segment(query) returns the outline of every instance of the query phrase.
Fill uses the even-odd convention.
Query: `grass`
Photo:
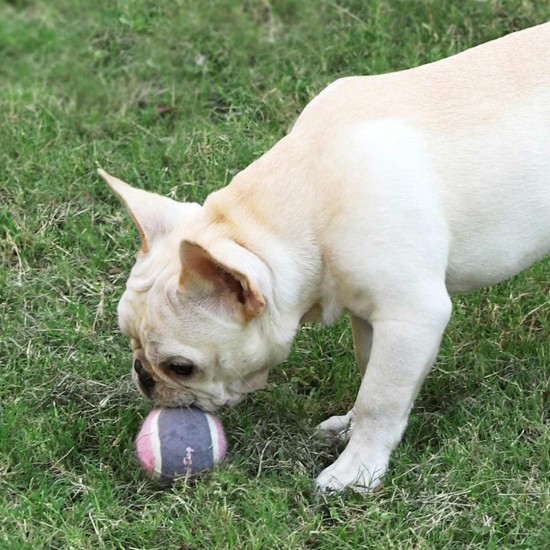
[[[304,328],[289,359],[272,374],[268,389],[223,416],[231,449],[224,465],[196,483],[167,489],[150,484],[136,468],[132,441],[148,408],[129,382],[129,346],[116,329],[116,309],[139,239],[125,213],[94,172],[98,164],[142,187],[182,199],[202,200],[284,135],[306,102],[337,76],[386,72],[435,60],[496,37],[550,19],[550,3],[519,0],[409,1],[298,0],[200,1],[97,0],[0,0],[0,403],[0,549],[177,549],[534,548],[547,547],[550,539],[550,431],[548,422],[550,359],[550,264],[548,259],[504,285],[455,299],[455,312],[436,367],[419,396],[404,441],[394,455],[384,490],[372,496],[346,494],[325,499],[314,493],[312,479],[339,451],[312,438],[313,425],[330,415],[348,410],[358,386],[347,321],[330,328]]]

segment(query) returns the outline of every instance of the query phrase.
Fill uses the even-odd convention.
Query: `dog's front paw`
[[[387,468],[388,459],[381,459],[377,460],[372,458],[365,460],[357,453],[353,452],[346,452],[347,448],[332,465],[323,470],[316,480],[316,487],[322,492],[337,492],[349,488],[357,492],[367,492],[374,491],[380,487],[382,480]]]
[[[340,440],[346,442],[349,440],[352,432],[355,421],[355,413],[353,409],[345,415],[337,416],[333,416],[321,423],[316,428],[316,432],[322,437],[328,440]]]

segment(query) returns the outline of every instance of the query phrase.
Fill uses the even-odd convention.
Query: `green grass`
[[[306,102],[337,76],[386,72],[442,58],[484,41],[550,19],[550,2],[517,0],[487,1],[280,1],[0,0],[0,549],[189,549],[544,548],[550,539],[550,431],[548,422],[550,359],[550,261],[543,262],[508,283],[455,300],[455,313],[435,368],[417,400],[404,441],[394,455],[384,489],[373,496],[346,494],[325,499],[314,493],[312,479],[339,451],[313,439],[313,426],[331,414],[348,411],[358,386],[347,321],[329,329],[305,327],[289,360],[272,374],[268,388],[223,416],[231,447],[225,464],[193,485],[161,488],[144,479],[134,464],[133,438],[148,407],[129,383],[130,348],[116,328],[116,307],[138,243],[137,231],[94,171],[100,165],[134,184],[182,199],[202,200],[284,135]]]

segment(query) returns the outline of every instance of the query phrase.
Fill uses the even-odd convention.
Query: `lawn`
[[[366,548],[463,549],[544,548],[550,546],[550,261],[543,262],[505,284],[454,299],[454,313],[437,364],[418,397],[404,441],[395,453],[383,490],[373,495],[317,496],[312,480],[340,451],[312,437],[314,425],[331,415],[348,411],[358,386],[347,319],[332,328],[308,327],[302,329],[289,359],[273,372],[267,389],[250,397],[242,406],[221,414],[231,447],[225,464],[196,483],[165,488],[152,484],[136,468],[132,441],[150,407],[131,385],[129,344],[118,331],[115,310],[140,240],[129,218],[95,172],[98,165],[136,185],[183,200],[202,200],[282,137],[305,104],[337,76],[386,72],[437,60],[471,46],[550,19],[550,2],[517,0],[369,0],[247,0],[41,0],[0,0],[0,549],[349,549]]]

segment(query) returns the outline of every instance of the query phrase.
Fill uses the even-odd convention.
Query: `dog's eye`
[[[181,376],[187,376],[191,375],[194,369],[194,365],[189,363],[171,363],[169,366],[169,370],[175,374]]]

